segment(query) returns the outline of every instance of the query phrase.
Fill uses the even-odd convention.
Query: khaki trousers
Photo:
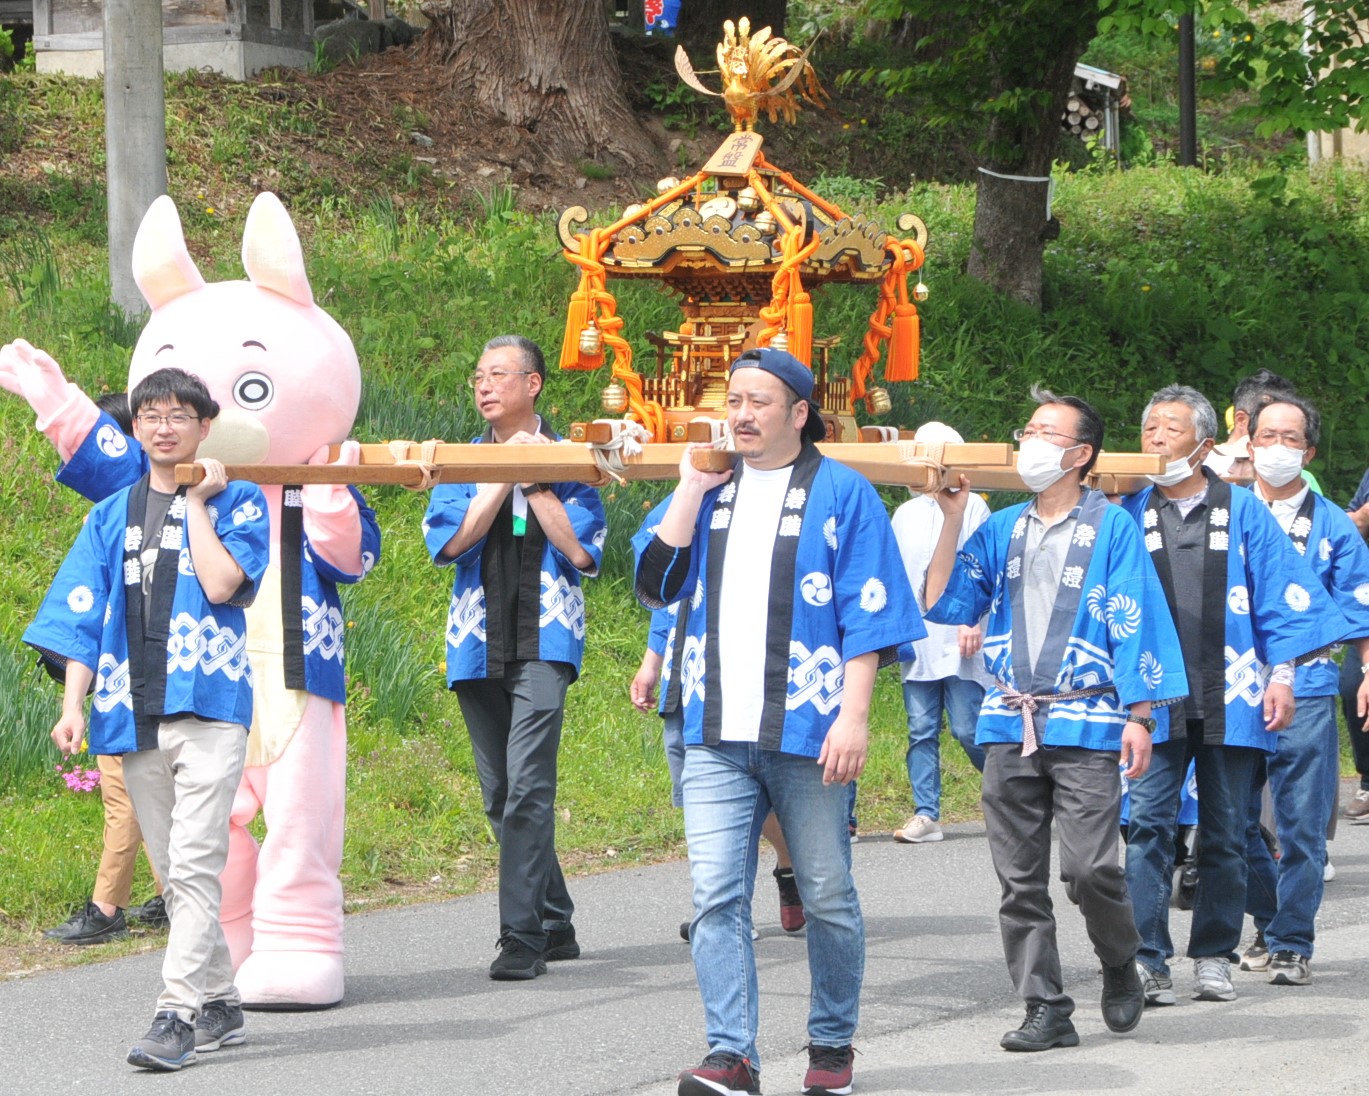
[[[122,909],[128,908],[131,900],[131,888],[138,849],[142,841],[141,830],[124,782],[122,757],[118,755],[97,755],[97,762],[101,777],[100,785],[104,816],[103,848],[92,896],[93,902],[109,904]],[[162,888],[155,866],[153,870],[159,894]]]

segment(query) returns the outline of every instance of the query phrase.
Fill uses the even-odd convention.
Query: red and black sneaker
[[[761,1091],[758,1078],[748,1059],[726,1051],[709,1053],[698,1067],[682,1071],[678,1078],[678,1096],[758,1096]]]
[[[803,930],[806,924],[806,917],[792,868],[777,868],[772,871],[778,885],[781,925],[786,933],[797,933]]]
[[[810,1044],[807,1048],[809,1055],[809,1067],[805,1075],[803,1091],[808,1096],[844,1096],[852,1091],[854,1049],[850,1045],[835,1047],[818,1046]]]

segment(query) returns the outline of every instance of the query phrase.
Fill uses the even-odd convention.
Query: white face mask
[[[1164,487],[1177,485],[1189,477],[1193,471],[1189,462],[1202,446],[1201,442],[1187,457],[1174,459],[1167,463],[1165,472],[1146,476],[1156,485]]]
[[[1305,451],[1294,449],[1284,445],[1277,445],[1252,447],[1254,467],[1258,476],[1272,487],[1277,488],[1284,487],[1302,474]]]
[[[1021,442],[1017,462],[1017,472],[1032,493],[1039,493],[1050,487],[1064,475],[1066,470],[1061,467],[1061,460],[1067,451],[1081,446],[1062,447],[1038,438],[1029,438]]]

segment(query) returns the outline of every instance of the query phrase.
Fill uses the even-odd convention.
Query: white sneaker
[[[1336,869],[1334,865],[1328,858],[1324,867],[1323,877],[1324,883],[1328,883],[1334,880],[1336,876]]]
[[[1203,957],[1194,959],[1194,978],[1193,999],[1203,1001],[1234,1001],[1237,996],[1229,976],[1229,961],[1221,957]]]
[[[930,817],[922,815],[915,815],[906,823],[904,827],[895,831],[894,836],[897,841],[904,843],[915,843],[936,842],[944,839],[944,834],[938,822]]]

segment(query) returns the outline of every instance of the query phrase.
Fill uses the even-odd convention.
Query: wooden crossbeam
[[[433,471],[432,483],[509,482],[575,482],[599,484],[607,480],[590,443],[564,442],[548,445],[505,445],[436,443],[426,455],[422,444],[410,443],[398,457],[389,445],[362,444],[359,465],[235,465],[227,467],[228,478],[266,484],[334,484],[423,486],[427,477],[425,458]],[[974,442],[934,446],[908,441],[860,443],[820,443],[821,453],[859,472],[872,482],[930,492],[959,483],[959,474],[966,474],[975,490],[1027,491],[1016,471],[1013,447],[1007,443]],[[1164,456],[1103,452],[1090,476],[1090,484],[1112,494],[1129,494],[1149,484],[1144,475],[1164,471]],[[685,444],[657,443],[643,446],[640,453],[622,458],[615,471],[626,480],[675,480]],[[695,449],[691,459],[697,469],[724,472],[737,459],[733,453],[717,449]],[[176,468],[177,483],[194,484],[204,477],[198,465],[181,465]],[[608,428],[590,423],[589,439],[606,442]],[[332,446],[329,458],[336,459],[339,447]]]

